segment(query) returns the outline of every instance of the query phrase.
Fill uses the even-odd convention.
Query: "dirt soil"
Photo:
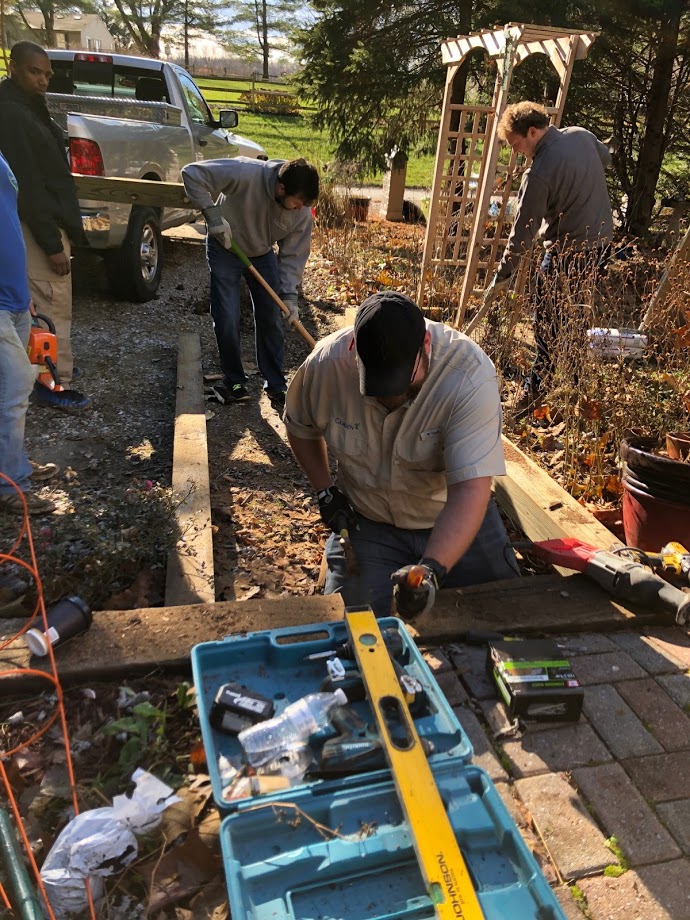
[[[59,513],[30,522],[47,604],[75,592],[97,609],[125,609],[164,604],[166,554],[176,539],[171,481],[178,335],[199,332],[208,385],[220,370],[208,308],[209,281],[202,245],[165,239],[165,274],[158,298],[147,304],[121,303],[110,298],[100,261],[88,255],[75,261],[74,361],[83,371],[77,387],[93,399],[93,409],[75,417],[31,406],[27,417],[26,444],[32,460],[58,462],[61,474],[39,492],[57,501]],[[144,765],[177,790],[187,772],[203,771],[182,788],[183,803],[172,812],[173,826],[163,828],[166,842],[182,839],[164,859],[160,836],[143,844],[135,867],[121,875],[98,910],[101,918],[125,920],[143,916],[142,902],[155,918],[227,918],[226,889],[217,849],[218,816],[210,797],[193,698],[187,695],[184,679],[153,674],[143,680],[128,680],[125,692],[112,683],[64,690],[81,810],[111,803],[113,795],[132,790],[129,778],[135,766]],[[252,325],[247,300],[243,317],[244,356],[252,402],[228,407],[208,398],[207,422],[217,599],[240,599],[314,593],[326,535],[308,484],[291,456],[280,419],[263,393],[255,362]],[[63,743],[57,723],[39,740],[6,761],[24,822],[40,863],[68,818],[69,800]],[[0,749],[10,752],[45,724],[56,704],[52,693],[32,694],[0,704]],[[329,264],[318,262],[307,272],[301,320],[317,339],[336,328],[346,303],[333,304]],[[308,353],[308,345],[294,332],[286,336],[288,373],[293,373]],[[0,596],[0,634],[10,635],[22,624],[15,606],[3,609]],[[16,520],[1,518],[0,552],[9,552],[19,531]],[[34,605],[31,589],[24,599],[28,610]],[[27,558],[25,539],[17,555]]]
[[[87,256],[76,261],[75,270],[73,354],[84,375],[72,385],[93,398],[92,410],[73,416],[31,406],[27,417],[26,442],[31,459],[60,464],[60,476],[39,491],[58,502],[59,514],[31,521],[47,602],[74,591],[100,610],[154,606],[163,603],[166,552],[176,538],[172,524],[174,497],[170,495],[178,335],[196,331],[201,337],[206,388],[220,369],[208,308],[209,280],[202,245],[165,239],[165,272],[158,298],[144,305],[112,300],[99,259]],[[207,422],[217,597],[228,600],[314,592],[325,535],[310,490],[287,445],[282,422],[264,395],[254,353],[252,322],[247,300],[243,314],[243,349],[252,402],[226,407],[209,397]],[[318,264],[307,270],[301,319],[316,339],[335,329],[345,304],[334,304],[327,291],[330,280],[328,265]],[[308,353],[308,346],[296,332],[286,335],[286,368],[291,375]],[[0,549],[9,548],[18,530],[16,521],[0,519]]]

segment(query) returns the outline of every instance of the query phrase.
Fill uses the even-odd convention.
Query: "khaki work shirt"
[[[486,476],[506,475],[501,437],[502,415],[495,368],[486,354],[467,336],[443,324],[426,321],[431,336],[430,371],[417,398],[390,413],[373,398],[361,396],[352,327],[331,335],[321,341],[297,372],[287,391],[285,424],[290,433],[305,439],[324,439],[338,465],[337,483],[357,511],[369,519],[408,529],[431,529],[446,503],[448,485]]]

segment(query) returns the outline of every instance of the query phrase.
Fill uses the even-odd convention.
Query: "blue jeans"
[[[23,492],[30,488],[30,475],[32,471],[24,446],[25,420],[30,396],[36,377],[36,369],[29,361],[26,350],[31,326],[29,309],[17,312],[0,310],[0,471],[14,481]],[[11,494],[14,490],[6,480],[0,478],[0,494]]]
[[[416,562],[423,556],[431,530],[405,530],[389,524],[372,521],[358,514],[358,527],[349,532],[352,545],[360,570],[359,576],[348,575],[345,559],[337,534],[332,534],[326,545],[326,555],[328,566],[324,594],[340,593],[346,606],[370,605],[377,616],[387,616],[391,614],[392,588],[390,577],[397,569]],[[519,568],[506,531],[493,499],[489,503],[485,518],[475,539],[461,560],[448,572],[443,588],[453,588],[519,576]]]
[[[224,381],[227,386],[244,385],[248,379],[242,366],[240,334],[240,287],[242,276],[246,279],[253,308],[257,364],[268,389],[286,390],[286,379],[284,373],[284,332],[280,309],[260,284],[233,253],[229,252],[213,237],[209,237],[207,243],[207,258],[211,276],[211,311]],[[274,291],[278,292],[279,276],[277,259],[273,250],[249,260]]]

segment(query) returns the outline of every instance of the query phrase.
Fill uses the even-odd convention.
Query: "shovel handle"
[[[248,258],[233,240],[230,249],[240,260],[253,276],[258,281],[279,307],[284,316],[289,317],[291,312],[279,296],[256,269]],[[302,336],[312,349],[316,346],[316,341],[305,328],[298,319],[291,319],[291,323],[294,327]]]

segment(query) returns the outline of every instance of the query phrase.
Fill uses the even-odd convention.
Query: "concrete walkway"
[[[670,627],[639,632],[625,631],[608,635],[590,633],[558,638],[585,692],[583,715],[577,723],[531,723],[522,736],[511,737],[510,723],[485,670],[486,652],[481,648],[458,644],[425,655],[475,749],[475,763],[490,774],[532,850],[542,858],[543,869],[570,920],[690,920],[690,639],[687,630]]]

